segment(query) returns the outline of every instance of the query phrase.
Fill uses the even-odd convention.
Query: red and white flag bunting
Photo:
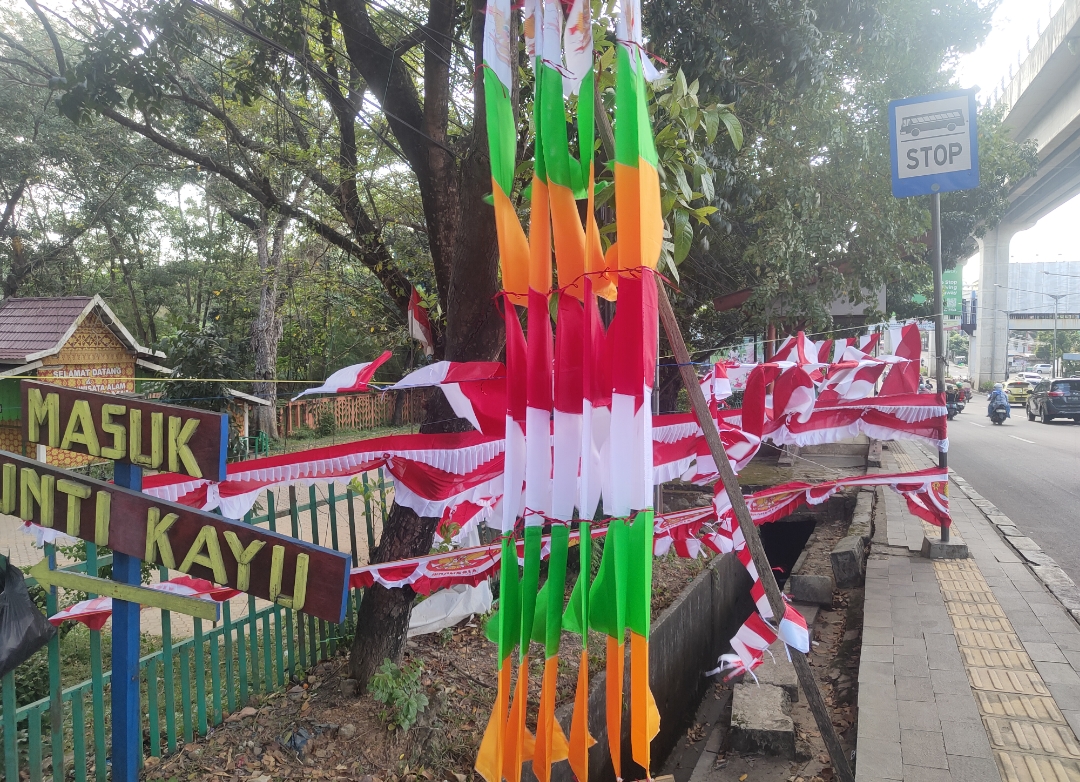
[[[739,366],[722,363],[715,363],[702,379],[700,383],[703,394],[711,410],[715,416],[719,404],[734,394],[732,384],[728,374],[729,365],[733,370]]]
[[[395,501],[425,516],[440,517],[447,506],[502,494],[504,439],[475,432],[460,433],[395,435],[228,464],[226,480],[218,483],[170,473],[158,474],[144,478],[143,493],[204,510],[220,509],[227,518],[242,518],[253,506],[262,491],[298,482],[308,485],[319,482],[347,483],[355,476],[384,466],[395,480]]]
[[[518,493],[507,515],[520,517],[524,448],[524,422],[504,415],[503,424],[509,419],[511,436],[507,439],[478,432],[439,434],[395,435],[228,464],[226,481],[218,483],[165,472],[144,478],[144,493],[204,510],[220,509],[227,518],[242,518],[253,506],[263,491],[294,483],[336,482],[344,485],[354,476],[383,467],[394,477],[396,501],[423,516],[441,517],[446,510],[464,502],[482,503],[483,499],[504,495],[505,442],[510,441],[515,455]],[[702,431],[691,414],[656,416],[652,432],[655,444],[652,450],[653,480],[659,482],[681,478],[703,484],[715,479],[717,472]],[[738,472],[756,454],[761,440],[737,428],[741,411],[720,411],[718,427],[733,468]],[[590,411],[589,422],[594,442],[605,443],[608,426],[607,410],[602,405]],[[597,450],[589,466],[601,474],[591,476],[589,490],[596,503],[608,469]],[[496,369],[488,368],[489,380],[459,382],[467,390],[499,381]],[[446,377],[457,377],[449,369]],[[559,480],[569,483],[569,475]]]
[[[774,521],[789,515],[802,505],[817,505],[826,501],[840,489],[859,486],[887,486],[904,496],[912,513],[937,526],[950,526],[950,521],[947,490],[948,471],[936,466],[909,473],[877,474],[839,479],[816,484],[791,482],[760,491],[746,497],[751,516],[757,525]],[[717,483],[714,502],[720,527],[738,531],[732,507],[722,484]]]
[[[805,654],[810,652],[810,641],[808,627],[804,618],[792,605],[785,605],[785,614],[780,623],[778,634],[787,646]]]
[[[813,364],[819,363],[818,346],[814,341],[807,338],[801,330],[794,336],[787,337],[776,350],[772,358],[774,362],[790,361],[800,365]]]
[[[304,390],[291,401],[295,401],[306,395],[317,394],[334,394],[357,393],[367,391],[369,384],[377,369],[391,357],[391,351],[386,351],[373,361],[349,366],[335,372],[320,386]]]
[[[92,599],[82,601],[68,607],[49,617],[48,621],[55,626],[59,627],[64,621],[76,621],[82,623],[91,630],[100,630],[111,616],[112,608],[112,597],[97,597]]]
[[[777,445],[794,445],[803,446],[837,442],[863,434],[878,440],[896,440],[907,439],[924,441],[941,451],[948,451],[945,395],[906,393],[846,401],[830,402],[826,399],[819,399],[810,416],[804,420],[798,415],[786,415],[764,423],[762,437]]]
[[[835,363],[850,360],[857,360],[868,357],[880,342],[881,332],[843,339],[833,340],[831,357],[827,354],[819,353],[820,360]]]
[[[426,594],[460,584],[475,586],[495,572],[500,562],[501,543],[479,546],[386,563],[369,564],[351,569],[350,586],[355,587],[367,587],[377,583],[387,588],[411,587],[417,593]],[[666,554],[672,547],[683,556],[696,557],[701,547],[692,543],[705,524],[714,518],[714,511],[710,505],[655,517],[654,552],[658,557]],[[591,534],[593,538],[603,537],[607,530],[606,525],[597,523],[592,527]],[[542,556],[547,557],[549,550],[549,536],[542,538]],[[523,543],[519,540],[517,544],[519,558],[523,557]],[[570,533],[571,545],[579,538],[579,532]]]
[[[919,362],[922,350],[922,338],[916,322],[900,326],[890,326],[889,332],[892,351],[897,358],[908,359],[907,363],[894,365],[882,384],[881,393],[888,395],[914,393],[918,391],[919,381]]]
[[[731,640],[732,647],[746,666],[752,665],[756,660],[760,660],[764,652],[777,638],[777,631],[756,613],[750,616]]]
[[[505,428],[506,392],[506,368],[501,362],[461,362],[439,361],[416,370],[392,386],[388,390],[400,390],[419,387],[439,386],[457,416],[467,419],[478,431],[491,436],[503,436]]]
[[[827,377],[822,386],[821,397],[826,397],[827,394],[835,394],[835,400],[858,400],[873,396],[878,381],[888,364],[879,360],[865,359],[857,361],[845,361],[831,365]]]

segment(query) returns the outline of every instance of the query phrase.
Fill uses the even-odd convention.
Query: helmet
[[[1003,387],[1001,383],[995,383],[994,385],[994,389],[997,390],[1001,390]]]

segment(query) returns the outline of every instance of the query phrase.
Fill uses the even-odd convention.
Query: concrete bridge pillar
[[[1003,381],[1007,377],[1006,356],[1008,337],[1008,299],[1010,243],[1013,234],[1026,229],[1027,225],[1003,223],[987,233],[979,240],[980,252],[980,272],[978,294],[977,329],[972,339],[969,363],[972,383],[977,390],[982,383]]]

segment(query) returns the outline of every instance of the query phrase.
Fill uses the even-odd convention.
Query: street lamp
[[[995,283],[995,287],[1022,292],[1032,293],[1049,297],[1054,300],[1054,324],[1052,354],[1052,366],[1051,375],[1056,374],[1058,362],[1058,306],[1059,300],[1072,294],[1068,293],[1058,294],[1053,294],[1025,289],[1010,288],[1009,286],[1003,286]],[[1060,276],[1074,276],[1072,275],[1057,275]],[[1051,274],[1049,271],[1044,273]]]

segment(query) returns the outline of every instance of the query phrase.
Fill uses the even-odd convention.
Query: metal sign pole
[[[893,196],[898,198],[931,195],[935,322],[935,343],[937,354],[937,393],[944,393],[945,383],[943,276],[942,270],[940,196],[942,192],[968,190],[978,187],[980,182],[977,126],[978,110],[974,90],[962,90],[891,101],[889,105],[889,134]],[[940,536],[941,543],[949,542],[949,528],[942,525]],[[947,469],[947,455],[939,450],[939,466]],[[991,378],[994,370],[990,361]]]
[[[112,606],[113,633],[112,638],[112,677],[111,690],[112,712],[112,778],[114,782],[137,782],[139,751],[141,745],[139,664],[140,614],[141,606],[137,603],[114,599]],[[141,562],[138,558],[113,551],[112,579],[118,583],[137,585],[141,584]],[[114,465],[114,484],[137,491],[142,490],[142,468],[131,463],[116,461]]]
[[[940,192],[933,192],[931,196],[933,266],[936,373],[936,390],[938,394],[945,394],[945,361],[944,350],[943,297],[941,241]],[[939,450],[939,467],[947,470],[947,452]],[[942,524],[940,535],[943,543],[949,541],[949,526]]]

